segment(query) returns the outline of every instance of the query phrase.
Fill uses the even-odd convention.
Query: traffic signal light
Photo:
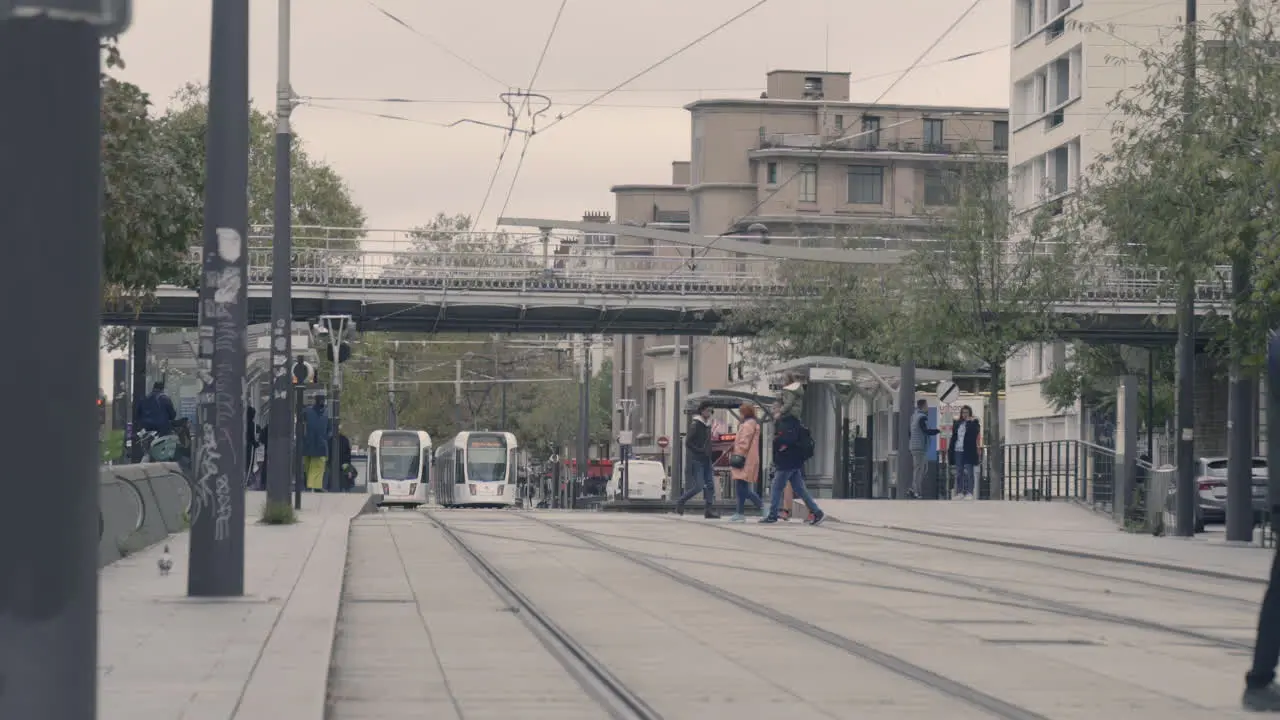
[[[351,352],[350,346],[346,343],[341,343],[338,350],[338,357],[337,362],[340,363],[346,362],[350,358]],[[334,361],[333,345],[331,344],[326,345],[326,357],[330,362]]]
[[[106,425],[106,404],[104,396],[99,395],[96,402],[99,422],[100,425]]]
[[[293,368],[293,380],[295,384],[314,384],[318,382],[318,378],[316,368],[299,356]]]

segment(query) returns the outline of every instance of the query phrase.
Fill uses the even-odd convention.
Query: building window
[[[997,152],[1003,152],[1009,150],[1009,125],[1008,121],[995,121],[993,124],[993,150]]]
[[[862,117],[861,128],[864,146],[874,148],[879,146],[880,142],[881,118],[877,116],[869,116]]]
[[[853,204],[878,205],[883,204],[884,168],[880,166],[850,166],[848,170],[848,203]]]
[[[812,203],[817,202],[817,164],[801,164],[798,180],[799,182],[799,202]]]
[[[654,388],[650,388],[646,390],[644,421],[644,432],[651,437],[656,434],[655,419],[658,415],[658,389]]]
[[[955,204],[956,185],[957,177],[955,171],[943,170],[925,170],[924,183],[925,206],[946,206]]]
[[[844,116],[841,114],[836,114],[834,117],[834,125],[835,129],[838,133],[842,133],[844,128]]]
[[[768,162],[766,166],[766,184],[773,185],[777,184],[777,162]]]
[[[943,144],[944,132],[943,119],[924,119],[924,134],[923,143],[928,148],[938,148]]]

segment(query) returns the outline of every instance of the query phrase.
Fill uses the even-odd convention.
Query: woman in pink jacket
[[[736,501],[736,513],[730,518],[730,522],[744,522],[745,518],[743,513],[745,501],[749,499],[764,514],[764,509],[760,496],[756,493],[751,484],[759,475],[761,426],[758,420],[755,406],[749,403],[745,403],[740,406],[741,422],[738,427],[730,458],[731,476],[734,482],[734,489]]]

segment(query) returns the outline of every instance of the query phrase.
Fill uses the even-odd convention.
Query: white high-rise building
[[[1113,124],[1121,118],[1110,107],[1117,94],[1144,82],[1147,72],[1139,56],[1142,49],[1181,39],[1186,0],[1014,0],[1012,29],[1009,161],[1014,210],[1024,213],[1061,200],[1078,189],[1082,175],[1111,145]],[[1032,346],[1010,361],[1006,369],[1006,438],[1009,443],[1062,439],[1087,439],[1078,408],[1057,413],[1041,396],[1040,384],[1057,364],[1068,359],[1062,345]],[[1233,5],[1234,0],[1199,0],[1198,15],[1201,21]]]

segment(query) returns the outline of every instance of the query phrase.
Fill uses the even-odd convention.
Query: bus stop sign
[[[75,22],[84,22],[97,27],[101,37],[119,35],[131,25],[132,13],[132,0],[0,0],[0,20],[34,18],[45,17],[56,21]]]

